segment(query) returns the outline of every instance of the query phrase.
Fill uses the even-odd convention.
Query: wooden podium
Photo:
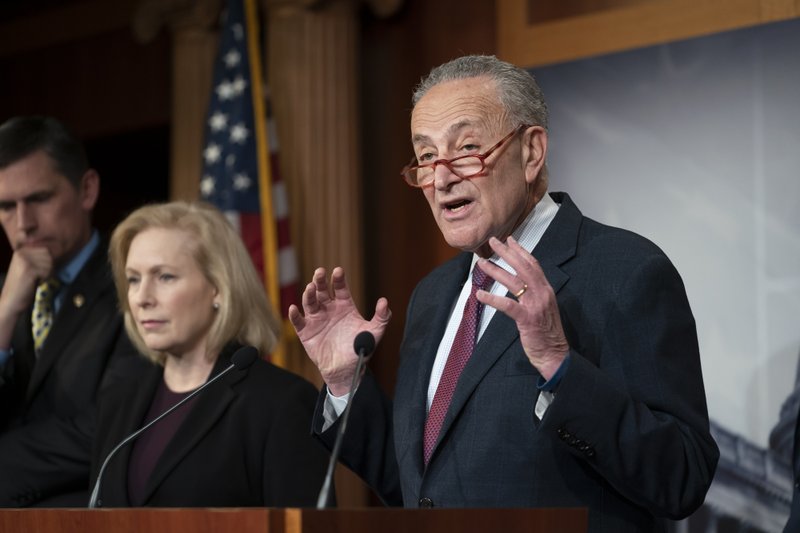
[[[521,509],[415,509],[375,508],[318,510],[290,508],[283,509],[273,508],[140,509],[24,509],[0,510],[0,533],[228,533],[391,533],[395,532],[432,533],[463,533],[499,531],[506,533],[586,533],[588,514],[585,509],[563,508]]]

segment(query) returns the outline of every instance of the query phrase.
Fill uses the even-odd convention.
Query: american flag
[[[297,302],[298,269],[290,238],[288,199],[278,168],[277,138],[274,123],[265,124],[265,107],[260,60],[256,9],[254,0],[228,0],[220,37],[220,45],[215,64],[213,88],[208,109],[203,155],[204,167],[200,186],[202,198],[221,209],[239,232],[263,280],[274,307],[281,317],[286,317],[289,305]],[[286,366],[286,350],[282,342],[270,356],[276,364]],[[294,331],[284,319],[283,338]]]

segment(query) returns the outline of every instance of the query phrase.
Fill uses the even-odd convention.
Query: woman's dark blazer
[[[312,385],[298,376],[259,359],[245,371],[233,370],[195,397],[193,407],[158,461],[147,485],[143,506],[170,507],[243,507],[250,506],[303,507],[313,506],[324,477],[328,454],[312,438],[309,430],[317,393]],[[92,459],[92,484],[94,484],[103,460],[116,445],[141,426],[163,375],[163,367],[153,365],[101,396]],[[100,497],[103,507],[130,507],[127,490],[127,475],[132,446],[127,444],[110,462],[103,476]],[[227,367],[237,346],[229,346],[220,356],[211,375],[215,375]]]

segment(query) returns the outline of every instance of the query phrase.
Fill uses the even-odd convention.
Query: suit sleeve
[[[684,517],[700,506],[710,485],[719,455],[718,449],[710,434],[695,325],[682,282],[676,270],[664,255],[651,255],[637,267],[609,300],[605,325],[600,333],[599,356],[589,359],[573,349],[570,365],[558,389],[555,399],[542,420],[538,430],[549,432],[571,453],[582,458],[622,495],[656,515],[677,519]]]
[[[85,491],[88,484],[89,464],[93,430],[93,413],[85,412],[78,416],[66,419],[53,416],[45,420],[9,431],[0,436],[0,469],[3,473],[0,482],[0,507],[25,507],[56,494]]]
[[[367,371],[352,399],[353,403],[341,449],[340,461],[358,475],[374,490],[385,505],[394,506],[402,506],[403,502],[399,479],[399,473],[394,446],[392,426],[392,404],[380,389],[372,374]],[[321,432],[324,422],[322,412],[327,390],[324,386],[317,403],[313,426],[313,431],[328,449],[332,450],[341,422],[341,416],[326,432]]]
[[[50,414],[34,422],[19,426],[0,434],[0,492],[0,507],[26,507],[55,495],[72,492],[83,493],[88,490],[91,452],[95,426],[95,405],[94,404],[69,417]],[[142,365],[144,360],[136,353],[123,333],[117,340],[100,388],[113,386],[116,379],[128,373],[132,365]]]

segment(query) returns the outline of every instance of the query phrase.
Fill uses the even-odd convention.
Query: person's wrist
[[[328,372],[322,373],[322,378],[331,394],[335,396],[342,396],[350,392],[350,389],[353,383],[353,377],[355,370],[355,365],[351,366],[345,366]]]
[[[24,308],[20,309],[20,305],[16,305],[7,298],[0,297],[0,320],[6,319],[15,321],[21,314],[24,310]]]
[[[332,396],[339,397],[346,395],[350,390],[350,382],[346,383],[326,383],[327,387]]]
[[[542,361],[538,364],[534,365],[545,380],[549,381],[558,370],[566,358],[568,353],[568,351],[562,354],[560,353],[553,356]]]

